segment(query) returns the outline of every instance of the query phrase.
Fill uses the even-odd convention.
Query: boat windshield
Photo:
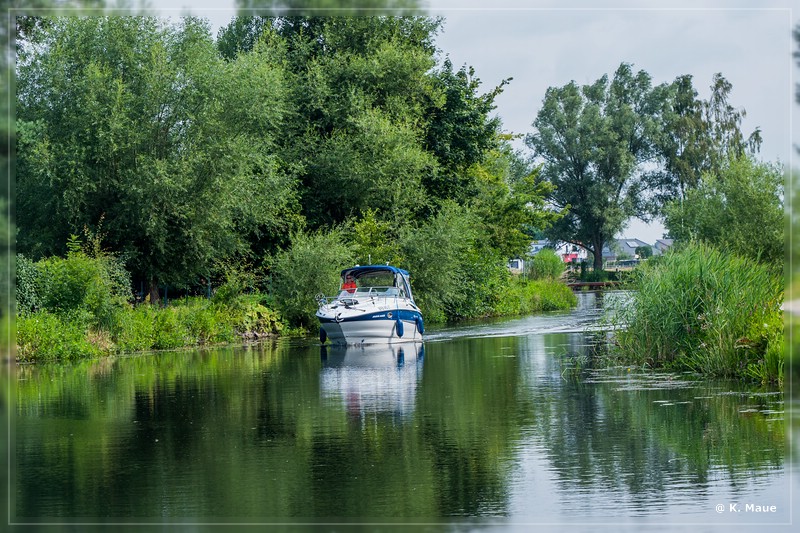
[[[368,294],[392,296],[407,297],[404,284],[395,282],[395,274],[388,271],[375,271],[371,272],[366,272],[360,275],[354,276],[357,287],[354,294]]]

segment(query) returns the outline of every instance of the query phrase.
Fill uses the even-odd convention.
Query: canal
[[[433,524],[501,531],[539,526],[660,525],[745,525],[744,531],[790,523],[798,485],[789,453],[789,412],[782,392],[731,382],[702,380],[694,376],[597,365],[592,355],[606,337],[599,323],[604,296],[582,292],[579,307],[571,312],[462,325],[429,332],[423,346],[326,348],[308,339],[245,346],[147,354],[62,365],[33,365],[17,368],[11,420],[11,524],[265,524]]]

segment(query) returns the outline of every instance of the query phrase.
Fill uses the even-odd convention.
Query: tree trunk
[[[160,297],[158,285],[157,281],[155,279],[151,279],[149,283],[149,299],[151,305],[160,305]]]
[[[594,256],[593,267],[596,272],[601,272],[603,269],[603,257],[602,253],[603,249],[603,241],[599,239],[594,239],[593,245],[595,249],[594,252]]]

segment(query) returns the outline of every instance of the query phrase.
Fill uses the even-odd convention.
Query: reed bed
[[[764,382],[782,382],[784,363],[782,310],[783,286],[781,273],[768,265],[726,253],[703,244],[692,244],[644,264],[633,277],[633,291],[629,304],[613,309],[613,320],[621,326],[616,336],[617,354],[632,363],[693,371],[712,376],[749,378]]]

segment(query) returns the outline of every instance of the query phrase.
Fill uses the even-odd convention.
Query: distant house
[[[588,254],[586,250],[582,247],[571,243],[559,242],[555,248],[557,254],[560,255],[565,263],[578,263],[587,258]]]
[[[545,248],[551,248],[560,256],[565,263],[577,263],[586,259],[588,255],[586,250],[579,246],[570,243],[560,242],[553,242],[547,239],[533,240],[529,249],[529,255],[533,256],[537,254]],[[518,274],[524,272],[525,265],[524,259],[520,258],[512,258],[507,265],[508,269],[513,273]]]
[[[639,239],[619,239],[605,245],[603,249],[603,258],[604,262],[613,262],[621,260],[634,260],[639,259],[636,249],[642,247],[649,247],[656,254],[655,247]]]
[[[519,258],[516,258],[509,260],[507,266],[510,272],[514,274],[521,274],[524,270],[524,260]]]
[[[550,241],[546,239],[542,239],[540,240],[536,240],[532,241],[530,248],[530,255],[536,255],[538,252],[547,247],[550,247],[551,245]]]
[[[651,245],[638,239],[621,239],[616,241],[618,247],[620,251],[620,255],[625,255],[632,259],[639,259],[637,252],[636,253],[637,248],[644,247],[648,247],[652,249]]]
[[[674,243],[674,239],[658,239],[653,246],[654,251],[654,255],[659,255],[665,253],[668,249],[672,247]]]

